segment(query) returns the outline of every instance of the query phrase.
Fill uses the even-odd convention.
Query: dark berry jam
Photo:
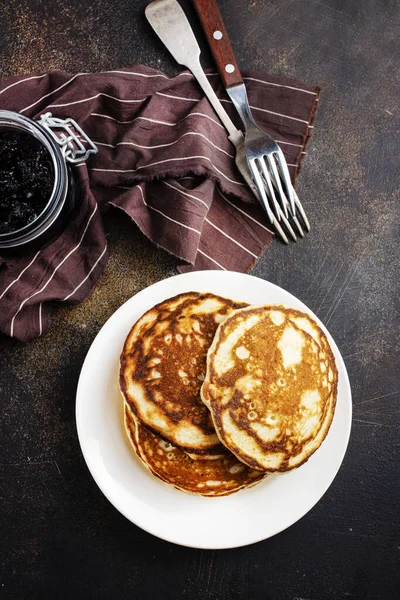
[[[54,170],[51,157],[45,146],[34,137],[26,133],[9,131],[0,133],[0,235],[21,229],[36,219],[44,209],[52,194],[54,183]]]

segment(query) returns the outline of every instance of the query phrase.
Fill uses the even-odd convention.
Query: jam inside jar
[[[43,248],[60,235],[65,227],[67,219],[76,203],[78,188],[70,164],[83,162],[90,153],[94,153],[98,150],[76,123],[70,119],[53,119],[50,113],[43,115],[39,121],[32,120],[18,113],[0,110],[0,254],[24,253]],[[72,124],[78,130],[79,136],[83,136],[89,143],[91,149],[86,149],[72,131]],[[60,138],[52,129],[57,127],[64,130]],[[73,140],[77,140],[77,150],[73,144]]]
[[[54,185],[54,171],[50,154],[46,148],[38,139],[27,133],[20,131],[0,131],[0,234],[9,233],[21,229],[36,219],[44,209],[51,196]]]

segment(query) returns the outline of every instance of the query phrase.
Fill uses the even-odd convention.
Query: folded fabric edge
[[[109,205],[116,209],[120,210],[123,214],[129,218],[133,224],[138,227],[142,234],[153,244],[159,249],[163,250],[169,255],[181,261],[185,264],[190,266],[194,264],[194,262],[188,261],[184,257],[180,256],[176,253],[172,253],[168,248],[163,245],[159,244],[151,239],[143,229],[124,208],[111,201],[110,200]]]
[[[238,170],[236,169],[238,178],[240,181],[232,183],[243,187],[246,197],[240,197],[233,191],[231,187],[227,186],[221,182],[215,174],[215,171],[204,166],[200,167],[192,166],[185,166],[185,171],[172,167],[165,167],[165,169],[160,168],[160,173],[152,175],[144,175],[136,176],[132,173],[132,180],[129,185],[133,186],[145,182],[152,182],[168,180],[178,180],[185,176],[204,177],[216,183],[223,193],[233,196],[246,203],[257,204],[257,201]],[[108,185],[102,181],[96,184],[105,187],[114,188],[112,184]],[[92,169],[88,167],[89,173]]]
[[[309,114],[308,122],[308,126],[303,138],[302,142],[296,157],[296,166],[294,172],[294,181],[293,185],[296,186],[297,180],[304,160],[306,155],[306,148],[310,139],[312,135],[311,129],[314,125],[315,120],[322,90],[319,86],[315,88],[316,92],[316,95],[310,107]]]
[[[198,270],[206,271],[207,270],[216,270],[215,264],[211,264],[210,260],[210,267],[206,268],[202,267],[201,269],[196,269],[196,265],[189,265],[186,263],[179,264],[175,267],[179,273],[184,273],[193,271]],[[276,234],[272,233],[270,239],[266,242],[257,258],[250,258],[248,265],[244,269],[244,270],[239,272],[249,273],[266,248],[270,245]],[[222,268],[218,270],[223,270]]]

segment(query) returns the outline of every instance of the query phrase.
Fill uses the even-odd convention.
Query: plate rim
[[[146,532],[160,539],[180,546],[206,550],[231,549],[248,546],[265,540],[275,536],[298,522],[310,512],[326,493],[335,479],[346,454],[350,438],[352,423],[352,398],[350,382],[345,363],[340,351],[332,336],[318,316],[301,300],[287,290],[278,285],[260,277],[254,275],[233,271],[207,270],[209,271],[193,271],[170,276],[160,280],[140,290],[120,305],[110,316],[101,327],[94,338],[85,356],[80,372],[77,386],[75,412],[76,426],[80,448],[88,470],[97,486],[113,507],[129,521]],[[225,273],[253,279],[259,281],[287,294],[301,304],[316,321],[327,335],[330,343],[333,347],[335,360],[339,360],[347,393],[346,404],[346,429],[341,432],[347,436],[341,451],[337,456],[339,460],[335,470],[331,475],[325,488],[312,499],[312,503],[302,515],[289,520],[287,524],[278,526],[268,535],[261,534],[239,544],[223,543],[207,545],[197,543],[191,544],[180,541],[172,536],[160,535],[157,531],[157,527],[137,522],[118,502],[118,495],[108,488],[99,477],[89,450],[85,445],[85,437],[82,429],[81,412],[83,408],[79,399],[81,388],[83,387],[85,366],[89,363],[89,357],[100,336],[104,335],[104,331],[123,309],[127,305],[153,288],[164,284],[168,281],[179,279],[188,279],[202,275],[205,280],[205,289],[207,285],[207,274],[225,276]],[[151,309],[150,305],[145,311]],[[167,295],[165,299],[172,296]],[[157,303],[163,301],[158,299]],[[185,293],[181,291],[177,293]]]

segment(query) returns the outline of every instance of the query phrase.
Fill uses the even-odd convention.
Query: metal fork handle
[[[221,13],[215,0],[193,0],[193,2],[201,22],[220,74],[226,88],[243,83],[242,77],[223,21]]]
[[[243,82],[239,84],[228,88],[227,87],[227,92],[238,112],[246,128],[252,126],[257,126],[253,118],[249,104],[247,94],[246,88]]]

